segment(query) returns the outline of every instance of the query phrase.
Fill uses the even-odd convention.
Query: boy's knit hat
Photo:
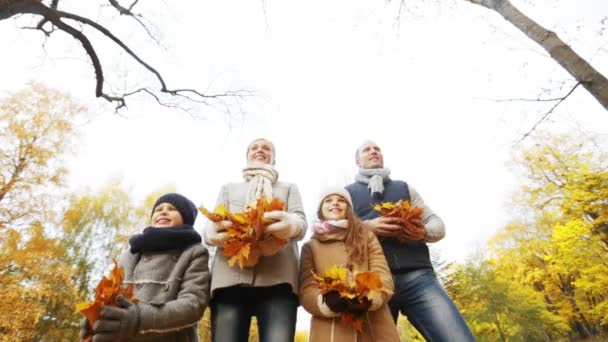
[[[182,215],[183,223],[189,225],[193,225],[197,215],[198,211],[194,203],[184,196],[177,193],[168,193],[163,195],[157,199],[153,206],[152,213],[154,213],[155,208],[159,205],[163,203],[169,203],[173,205],[178,211]]]
[[[353,207],[352,200],[350,195],[348,191],[344,187],[336,186],[330,186],[325,188],[319,193],[317,210],[318,216],[321,211],[321,207],[324,199],[331,195],[338,195],[344,198],[352,209]]]

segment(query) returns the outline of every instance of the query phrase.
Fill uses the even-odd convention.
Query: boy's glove
[[[303,223],[301,218],[297,214],[280,211],[276,210],[264,214],[264,220],[276,220],[279,222],[275,222],[267,226],[265,231],[271,234],[280,239],[287,240],[297,235],[301,232]]]
[[[94,329],[95,333],[93,337],[93,342],[109,342],[126,340],[135,336],[139,328],[140,320],[140,310],[138,306],[119,294],[116,298],[116,303],[119,307],[109,306],[103,306],[100,313],[100,317],[94,325]]]
[[[319,294],[317,298],[317,301],[318,307],[324,317],[331,318],[339,316],[340,314],[335,312],[330,309],[328,305],[324,302],[324,295]]]
[[[227,220],[224,221],[214,222],[212,226],[209,227],[206,231],[206,240],[209,244],[220,247],[223,247],[224,242],[228,240],[229,236],[226,230],[228,227],[232,226],[232,222]]]
[[[365,298],[363,298],[362,302],[359,302],[356,298],[352,298],[354,299],[348,301],[348,305],[347,312],[349,312],[355,314],[362,314],[368,311],[372,303],[369,299]]]
[[[84,317],[81,322],[80,328],[81,327],[79,335],[80,339],[82,340],[92,335],[93,335],[93,331],[87,318],[85,317]]]

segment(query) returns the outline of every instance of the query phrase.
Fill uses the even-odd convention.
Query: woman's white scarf
[[[382,195],[384,191],[384,182],[388,180],[390,175],[390,169],[386,168],[378,168],[368,169],[360,168],[359,173],[355,175],[355,180],[362,183],[367,184],[371,194],[373,197],[375,193],[376,194]]]
[[[273,198],[272,188],[272,184],[276,182],[279,175],[277,170],[271,164],[255,163],[249,163],[243,170],[243,178],[249,183],[246,198],[246,205],[252,204],[263,195],[269,200]]]

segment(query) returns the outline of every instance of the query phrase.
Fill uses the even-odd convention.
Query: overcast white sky
[[[446,260],[463,260],[510,219],[505,204],[518,184],[506,166],[512,146],[552,105],[493,101],[487,99],[535,98],[546,88],[558,88],[568,75],[530,41],[494,13],[462,1],[405,1],[408,6],[396,25],[398,3],[365,0],[297,1],[212,0],[187,6],[173,2],[140,2],[141,8],[152,11],[150,19],[163,22],[155,29],[166,49],[154,45],[129,19],[116,16],[110,26],[162,72],[171,86],[256,89],[259,96],[243,104],[244,115],[229,119],[214,110],[200,111],[205,120],[196,120],[148,101],[134,100],[121,116],[112,115],[112,109],[93,97],[93,72],[79,45],[56,33],[45,43],[40,32],[18,30],[24,19],[0,22],[2,57],[0,65],[0,92],[16,91],[31,79],[71,92],[91,108],[91,123],[84,128],[76,157],[71,160],[71,187],[99,187],[112,177],[120,174],[138,199],[161,186],[171,184],[198,203],[212,209],[221,184],[240,180],[247,144],[252,138],[267,137],[276,144],[280,179],[298,184],[310,219],[315,213],[318,191],[323,185],[351,182],[355,173],[354,150],[365,139],[375,140],[384,150],[386,166],[392,170],[392,177],[408,181],[446,222],[447,236],[438,246]],[[554,30],[604,74],[608,75],[607,40],[601,21],[608,13],[607,0],[519,1],[512,1],[536,21]],[[540,127],[551,131],[575,126],[597,134],[608,134],[608,113],[581,88]],[[105,42],[101,58],[115,87],[137,84],[146,78],[136,66]],[[94,19],[106,20],[112,12],[95,8],[81,10]],[[83,6],[79,1],[63,1],[64,8]]]

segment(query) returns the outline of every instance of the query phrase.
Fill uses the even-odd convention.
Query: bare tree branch
[[[56,30],[65,32],[81,44],[92,64],[94,70],[96,83],[95,90],[96,96],[117,104],[116,111],[126,106],[126,97],[143,92],[151,96],[161,105],[170,107],[174,105],[161,99],[156,92],[163,93],[208,106],[213,106],[217,104],[228,107],[226,100],[231,97],[238,101],[253,94],[244,90],[230,91],[208,95],[195,89],[185,88],[172,89],[167,87],[167,83],[159,71],[142,58],[112,32],[104,26],[88,18],[66,11],[57,10],[59,0],[53,0],[49,7],[38,0],[0,0],[0,20],[26,14],[40,15],[42,18],[35,27],[27,28],[41,30],[47,37]],[[125,92],[121,95],[114,95],[104,92],[104,71],[98,54],[93,44],[84,32],[66,23],[63,19],[73,20],[80,25],[91,27],[110,40],[154,76],[160,85],[160,89],[153,90],[147,86],[133,91]],[[142,17],[132,12],[139,0],[134,0],[128,8],[123,6],[116,0],[108,0],[111,6],[117,9],[121,15],[127,15],[133,17],[146,31],[150,37],[160,44],[154,37],[140,17]],[[50,30],[46,28],[47,22],[53,25]]]
[[[555,109],[573,93],[578,86],[582,84],[582,82],[577,82],[567,94],[562,97],[554,99],[553,101],[557,101],[533,126],[529,131],[522,136],[522,138],[515,144],[518,144],[530,135],[542,121],[544,121]]]

